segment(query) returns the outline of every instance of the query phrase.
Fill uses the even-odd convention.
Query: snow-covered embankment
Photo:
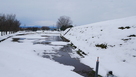
[[[114,75],[115,75],[119,77],[136,77],[136,72],[135,74],[136,69],[135,65],[136,65],[136,27],[136,16],[132,16],[134,17],[129,17],[120,19],[112,20],[91,24],[75,27],[74,27],[65,35],[63,36],[65,37],[71,41],[72,43],[87,54],[88,55],[84,57],[86,58],[81,58],[81,62],[84,63],[89,66],[95,68],[95,64],[97,56],[98,57],[100,57],[99,75],[105,76],[106,75],[108,71],[113,71]],[[102,47],[103,45],[103,49]]]

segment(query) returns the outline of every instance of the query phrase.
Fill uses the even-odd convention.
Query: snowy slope
[[[98,57],[100,57],[100,65],[99,74],[100,74],[105,77],[108,71],[113,71],[114,75],[118,76],[119,77],[136,77],[136,66],[135,68],[136,62],[136,16],[132,16],[134,17],[129,17],[125,18],[112,20],[95,23],[81,26],[74,27],[65,35],[64,35],[67,39],[71,40],[72,43],[87,54],[88,55],[84,57],[86,58],[81,58],[81,62],[82,62],[91,67],[95,68],[95,64],[97,56]],[[100,45],[102,44],[107,46],[107,48],[105,49],[100,48],[102,47],[96,47],[96,45]],[[64,34],[66,32],[65,30]]]

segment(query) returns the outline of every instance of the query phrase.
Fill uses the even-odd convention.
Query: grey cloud
[[[0,5],[0,9],[1,13],[11,14],[15,14],[17,15],[17,19],[18,17],[22,23],[22,24],[31,25],[36,25],[42,23],[40,24],[50,25],[55,24],[55,23],[60,16],[65,15],[71,17],[72,20],[75,25],[81,25],[88,24],[96,22],[101,21],[112,19],[120,18],[130,16],[136,15],[136,4],[135,6],[136,0],[1,0]]]

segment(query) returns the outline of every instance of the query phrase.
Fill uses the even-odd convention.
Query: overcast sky
[[[43,26],[56,25],[57,19],[61,16],[69,16],[73,22],[73,25],[80,26],[78,25],[83,25],[92,23],[106,20],[120,18],[131,16],[136,16],[136,0],[0,0],[0,13],[9,14],[16,14],[17,19],[20,20],[21,24],[24,25],[39,25]]]

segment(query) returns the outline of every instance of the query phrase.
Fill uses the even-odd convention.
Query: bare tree
[[[72,19],[71,21],[70,17],[66,16],[60,16],[60,17],[57,22],[57,26],[59,30],[60,29],[63,27],[63,28],[67,28],[72,25]]]
[[[19,29],[20,23],[21,25],[20,20],[19,22],[16,18],[16,15],[9,14],[5,15],[6,14],[0,14],[0,26],[1,36],[2,36],[8,33],[8,32],[11,33],[18,31]]]

